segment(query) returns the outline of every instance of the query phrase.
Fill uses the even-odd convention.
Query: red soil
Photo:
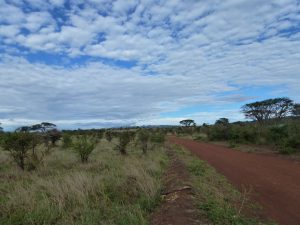
[[[164,175],[163,181],[164,181],[163,199],[162,203],[154,212],[151,217],[150,225],[200,225],[209,224],[199,215],[194,203],[194,197],[192,187],[190,183],[190,179],[189,174],[185,166],[181,160],[180,161],[171,148],[167,148],[168,154],[171,160],[170,165]]]
[[[174,143],[182,146],[188,149],[200,158],[206,161],[211,165],[216,168],[217,171],[227,177],[229,181],[240,190],[247,188],[247,189],[251,188],[256,194],[251,195],[252,200],[256,201],[263,207],[263,211],[266,216],[274,220],[278,223],[284,225],[300,225],[300,166],[299,162],[283,159],[275,156],[241,152],[222,146],[206,143],[202,143],[188,139],[184,139],[175,137],[169,137],[169,140]]]

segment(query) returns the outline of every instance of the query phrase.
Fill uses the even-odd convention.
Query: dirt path
[[[171,148],[167,148],[167,152],[171,160],[170,165],[166,172],[164,176],[164,182],[163,199],[162,203],[155,211],[152,215],[150,224],[153,225],[201,225],[207,224],[200,216],[197,211],[194,204],[194,198],[193,191],[191,186],[190,179],[188,172],[185,166],[181,160],[180,161]]]
[[[175,137],[170,137],[169,140],[176,144],[182,145],[217,169],[217,171],[227,177],[235,186],[241,190],[243,188],[252,188],[255,193],[251,196],[253,200],[258,201],[263,208],[265,215],[273,219],[280,224],[285,225],[300,225],[300,163],[269,155],[260,155],[252,153],[247,153],[234,150],[225,147],[207,143],[202,143],[187,139],[183,139]]]

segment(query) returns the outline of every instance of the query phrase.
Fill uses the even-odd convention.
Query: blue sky
[[[268,98],[286,96],[300,103],[300,1],[294,0],[227,0],[200,1],[196,0],[179,1],[141,0],[106,1],[102,0],[0,0],[0,123],[7,130],[23,125],[27,125],[43,121],[55,122],[61,128],[83,128],[134,125],[176,124],[182,119],[191,118],[198,123],[212,123],[220,117],[227,117],[232,121],[245,119],[239,110],[242,105],[249,102]]]

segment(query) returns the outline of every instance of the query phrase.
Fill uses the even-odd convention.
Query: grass
[[[263,221],[253,215],[251,216],[245,216],[244,212],[253,212],[259,210],[258,206],[253,204],[248,201],[248,195],[251,190],[247,190],[243,193],[241,193],[230,184],[225,177],[215,171],[216,170],[205,162],[199,159],[194,156],[189,152],[178,146],[175,146],[180,157],[187,166],[192,178],[193,186],[196,192],[196,204],[202,215],[208,218],[213,224],[220,225],[244,225],[271,224],[275,223]]]
[[[129,146],[128,156],[121,156],[114,148],[115,142],[110,143],[102,139],[90,156],[88,163],[82,165],[72,149],[64,150],[59,147],[53,149],[51,153],[45,157],[43,164],[33,171],[20,171],[12,161],[6,152],[0,150],[0,225],[65,224],[86,224],[98,224],[139,225],[148,224],[148,215],[159,202],[159,195],[161,188],[161,175],[167,163],[167,158],[162,147],[149,151],[147,155],[142,155],[142,150],[133,145]]]

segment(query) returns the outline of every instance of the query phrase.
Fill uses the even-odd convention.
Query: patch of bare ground
[[[218,145],[216,145],[209,143],[205,143],[174,137],[168,137],[171,142],[185,147],[198,157],[207,162],[223,175],[237,188],[242,191],[242,187],[251,187],[254,193],[250,196],[253,201],[259,203],[263,208],[264,215],[283,225],[293,225],[300,224],[300,216],[299,212],[300,200],[300,166],[299,162],[280,158],[273,155],[257,154],[250,154],[245,152],[237,151]]]
[[[195,198],[193,190],[190,179],[189,173],[186,167],[180,159],[176,155],[174,151],[170,146],[166,146],[168,155],[170,159],[170,166],[166,171],[164,175],[164,188],[162,194],[163,199],[161,204],[154,212],[151,217],[150,225],[203,225],[208,223],[203,217],[202,219],[198,210],[195,205]]]

